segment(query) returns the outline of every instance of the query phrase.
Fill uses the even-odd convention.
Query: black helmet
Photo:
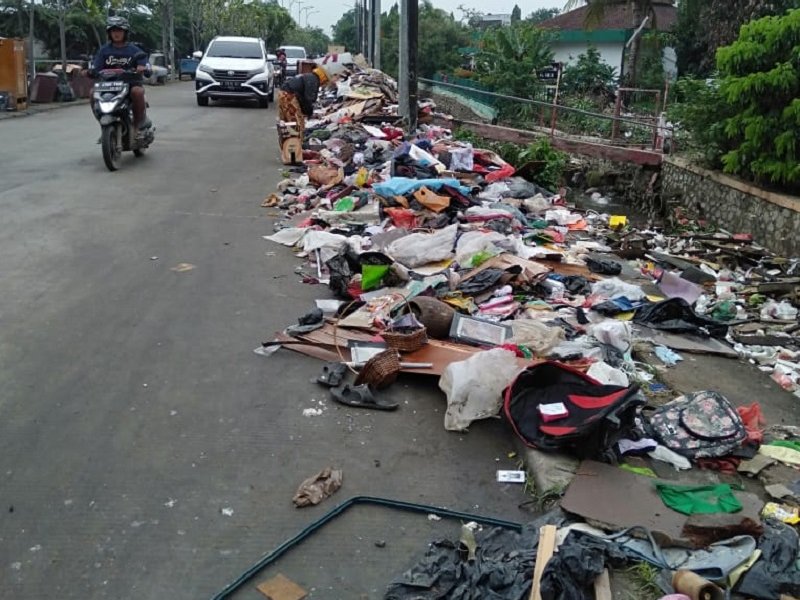
[[[106,26],[106,31],[109,32],[113,29],[120,29],[126,32],[126,33],[130,31],[130,26],[128,21],[125,17],[113,16],[108,18]]]

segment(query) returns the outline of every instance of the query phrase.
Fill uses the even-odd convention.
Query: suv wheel
[[[199,96],[199,95],[196,97],[198,106],[208,106],[209,104],[209,98],[207,97]]]
[[[269,107],[269,103],[270,101],[268,97],[261,97],[263,98],[259,98],[258,102],[260,108],[267,108]]]

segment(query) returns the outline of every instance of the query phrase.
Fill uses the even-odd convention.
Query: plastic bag
[[[473,146],[468,142],[465,147],[454,147],[450,149],[451,162],[450,165],[450,170],[455,171],[461,171],[472,172],[474,165]]]
[[[417,233],[408,235],[393,242],[387,247],[387,253],[397,261],[407,267],[412,268],[452,258],[458,226],[454,224],[438,231],[433,233]]]
[[[599,382],[606,385],[616,385],[624,387],[629,387],[629,380],[627,375],[621,370],[613,367],[602,361],[593,364],[587,371],[587,375],[593,378]]]
[[[614,320],[607,320],[591,326],[589,330],[590,334],[601,343],[610,345],[624,353],[630,349],[632,342],[632,334],[630,324],[626,322]]]
[[[562,342],[565,338],[564,330],[559,327],[550,327],[539,321],[531,319],[518,319],[510,322],[513,330],[513,336],[508,343],[527,347],[534,351],[536,355],[543,356],[550,352],[558,343]]]
[[[640,300],[646,296],[639,286],[627,283],[617,278],[605,279],[595,283],[592,287],[592,294],[608,298],[625,297],[633,301]]]
[[[473,421],[494,416],[498,413],[502,404],[502,391],[510,384],[521,369],[518,365],[514,353],[504,349],[494,349],[474,354],[467,360],[451,363],[446,367],[439,381],[439,387],[447,396],[447,408],[444,420],[445,429],[452,431],[465,431]]]
[[[465,233],[459,238],[456,249],[456,261],[461,265],[470,266],[470,260],[474,255],[485,251],[489,251],[495,254],[499,253],[495,246],[495,242],[505,241],[505,236],[496,232],[486,233],[475,231]]]
[[[737,407],[737,411],[741,417],[747,431],[747,441],[753,443],[761,445],[763,438],[763,427],[766,422],[758,402],[754,402],[748,406],[741,406]]]

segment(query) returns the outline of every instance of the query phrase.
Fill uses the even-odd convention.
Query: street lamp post
[[[302,9],[302,11],[305,11],[305,28],[308,28],[308,19],[309,15],[319,13],[320,11],[313,8],[313,6],[307,6]]]

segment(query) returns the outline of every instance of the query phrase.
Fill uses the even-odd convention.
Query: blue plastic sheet
[[[447,179],[413,179],[401,177],[394,177],[385,182],[373,185],[373,191],[383,197],[390,198],[398,195],[403,196],[410,192],[415,191],[423,186],[433,190],[439,190],[441,187],[446,186],[458,189],[462,194],[469,195],[471,190],[467,187],[461,186],[459,181],[453,178]]]

